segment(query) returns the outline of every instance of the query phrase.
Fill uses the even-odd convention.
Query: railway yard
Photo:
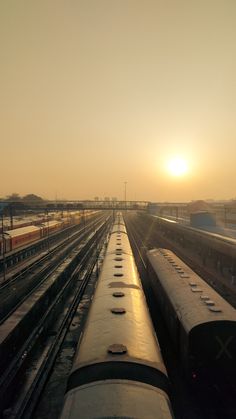
[[[0,414],[3,419],[24,418],[44,419],[103,418],[111,417],[152,419],[232,419],[236,417],[236,244],[235,239],[185,226],[166,218],[139,211],[107,211],[92,211],[73,224],[60,221],[60,228],[48,220],[42,225],[29,229],[35,236],[34,240],[27,238],[25,229],[22,243],[13,240],[21,234],[8,231],[5,240],[8,247],[0,259]]]

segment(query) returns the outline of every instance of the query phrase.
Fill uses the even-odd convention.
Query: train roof
[[[229,246],[233,246],[233,248],[235,248],[236,240],[236,232],[235,230],[218,226],[213,227],[211,226],[202,226],[198,228],[194,227],[191,226],[187,224],[179,223],[178,221],[163,217],[156,215],[151,214],[150,216],[154,218],[156,218],[171,225],[175,225],[180,229],[187,231],[192,232],[206,238],[208,238],[212,241],[213,240],[220,245],[225,244]]]
[[[236,322],[236,310],[226,301],[209,285],[198,275],[170,250],[162,249],[154,249],[147,252],[148,259],[157,275],[160,282],[171,302],[186,331],[190,331],[194,327],[203,323],[218,321],[231,321]]]
[[[22,227],[15,229],[6,231],[5,234],[10,237],[12,238],[23,235],[34,232],[39,231],[40,229],[39,227],[31,225],[31,226]]]
[[[118,380],[111,379],[109,380],[103,380],[87,384],[74,389],[67,393],[66,399],[63,411],[61,415],[61,419],[78,419],[79,417],[85,419],[98,418],[103,419],[108,418],[113,419],[117,418],[162,419],[174,419],[170,407],[168,398],[164,392],[157,388],[147,384],[129,380]]]
[[[128,237],[126,233],[122,233],[120,239],[118,234],[111,234],[106,253],[99,277],[99,279],[84,331],[78,354],[73,369],[76,370],[92,362],[117,361],[128,361],[148,365],[159,369],[166,376],[166,371],[163,362],[160,350],[151,321],[141,283],[135,263]],[[124,348],[124,352],[119,352],[121,347]],[[114,354],[116,350],[118,351],[114,358]]]
[[[45,227],[50,227],[55,226],[62,223],[62,221],[53,220],[51,221],[45,221],[47,222],[40,224]]]

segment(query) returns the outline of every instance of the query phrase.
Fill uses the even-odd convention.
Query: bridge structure
[[[128,201],[120,200],[122,201],[114,200],[98,200],[100,201],[92,200],[83,200],[79,201],[47,201],[37,202],[31,201],[27,202],[9,201],[5,201],[0,202],[0,213],[11,213],[22,212],[31,210],[34,211],[52,211],[85,210],[117,210],[121,211],[124,210],[147,211],[150,202],[146,201]]]
[[[65,209],[74,209],[95,210],[116,210],[121,211],[126,210],[143,211],[147,211],[149,203],[148,201],[115,201],[109,200],[111,201],[82,201],[62,203],[57,203],[57,207],[61,208],[62,207]]]

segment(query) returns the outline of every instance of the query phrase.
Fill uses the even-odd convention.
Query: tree
[[[22,199],[18,193],[12,193],[12,194],[7,196],[6,200],[9,201],[15,201],[13,202],[17,201],[21,201],[21,199]]]
[[[34,194],[28,194],[21,199],[25,202],[41,203],[43,202],[43,199],[40,197]]]

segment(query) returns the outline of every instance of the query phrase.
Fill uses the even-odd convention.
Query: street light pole
[[[3,277],[4,283],[6,278],[6,274],[5,257],[5,245],[4,228],[3,213],[3,209],[2,212],[2,246],[3,262]]]
[[[50,248],[49,233],[49,212],[47,208],[46,212],[47,218],[47,239],[48,251],[48,255],[50,252]]]

